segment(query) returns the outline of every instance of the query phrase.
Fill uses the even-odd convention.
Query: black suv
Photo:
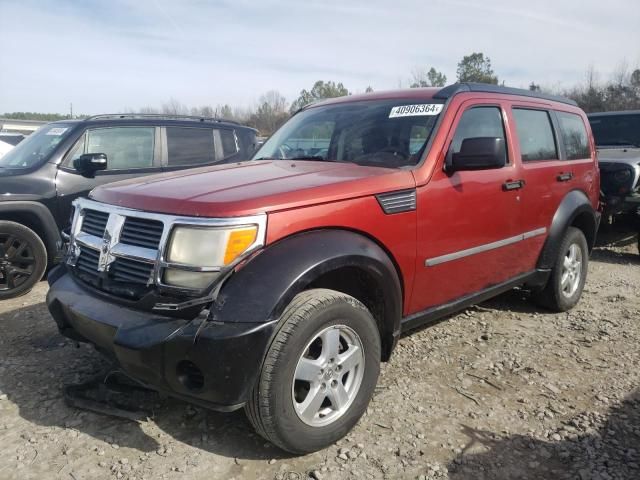
[[[50,123],[42,127],[0,159],[0,300],[14,297],[28,292],[42,276],[48,265],[57,261],[61,231],[69,226],[73,200],[88,193],[94,187],[107,183],[155,173],[244,160],[251,157],[257,145],[255,130],[231,121],[193,117],[154,115],[99,115],[83,120],[69,120]]]

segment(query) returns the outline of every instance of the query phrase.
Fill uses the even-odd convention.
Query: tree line
[[[290,103],[278,90],[270,90],[261,95],[254,107],[242,108],[224,104],[190,107],[173,98],[158,107],[147,106],[138,109],[124,108],[121,113],[130,113],[184,115],[232,120],[255,127],[262,135],[270,135],[293,114],[306,105],[322,99],[351,95],[351,91],[340,82],[317,80],[309,90],[305,89],[301,90],[299,96]],[[568,88],[537,85],[533,80],[529,86],[530,90],[565,96],[575,100],[581,108],[587,112],[640,109],[640,68],[631,69],[623,62],[609,80],[602,82],[593,67],[588,68],[585,81]],[[474,52],[463,57],[457,65],[456,74],[456,82],[474,82],[505,85],[494,71],[490,58],[481,52]],[[408,83],[411,88],[430,87],[444,87],[447,83],[447,76],[432,66],[413,69]],[[43,120],[49,121],[67,119],[68,115],[27,112],[4,113],[4,118]],[[370,85],[365,92],[373,92]]]

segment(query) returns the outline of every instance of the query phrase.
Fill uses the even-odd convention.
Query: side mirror
[[[504,139],[496,137],[477,137],[463,139],[459,153],[449,153],[447,158],[446,171],[451,173],[456,171],[475,170],[503,168],[506,164],[506,149]]]
[[[88,153],[82,155],[74,161],[74,168],[81,174],[86,177],[91,178],[95,177],[95,171],[104,170],[107,168],[107,155],[103,153]]]

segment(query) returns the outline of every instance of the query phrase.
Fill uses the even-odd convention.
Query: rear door
[[[588,145],[588,139],[582,118],[578,115],[572,113],[558,112],[538,103],[522,101],[512,103],[509,114],[514,133],[514,154],[521,167],[521,176],[525,183],[521,196],[521,230],[528,233],[522,244],[521,252],[522,260],[530,270],[535,268],[554,215],[565,195],[574,189],[584,187],[586,183],[593,185],[593,166]]]

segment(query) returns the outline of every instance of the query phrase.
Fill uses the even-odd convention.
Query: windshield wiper
[[[333,161],[331,160],[325,159],[324,157],[320,156],[308,155],[304,155],[306,156],[298,156],[290,158],[287,158],[287,160],[309,160],[328,161]]]

